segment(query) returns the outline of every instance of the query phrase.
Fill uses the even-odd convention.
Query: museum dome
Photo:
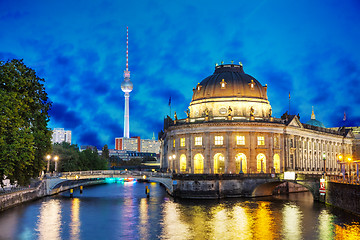
[[[245,73],[243,69],[243,65],[240,62],[239,65],[231,63],[232,64],[226,64],[216,65],[214,73],[199,82],[193,90],[193,96],[189,107],[190,111],[190,118],[202,117],[206,115],[213,117],[222,117],[230,114],[235,117],[248,117],[251,115],[255,117],[269,117],[271,114],[271,107],[267,95],[267,85],[262,86],[260,82],[250,75]]]
[[[242,64],[239,65],[233,64],[216,65],[214,73],[203,80],[193,89],[193,94],[192,101],[203,99],[223,97],[244,97],[264,99],[267,100],[267,86],[263,86],[253,77],[249,75],[244,72]]]
[[[325,125],[320,121],[316,120],[313,108],[312,110],[311,118],[310,120],[306,122],[306,124],[318,127],[325,128]]]

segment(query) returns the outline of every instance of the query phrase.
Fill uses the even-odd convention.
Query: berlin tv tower
[[[129,138],[129,100],[130,94],[129,94],[133,89],[133,84],[130,80],[130,72],[128,69],[128,28],[127,26],[127,30],[126,53],[126,69],[124,72],[124,80],[121,85],[121,88],[124,93],[125,93],[125,102],[124,121],[124,138]]]

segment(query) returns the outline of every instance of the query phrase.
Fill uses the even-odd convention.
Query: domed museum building
[[[285,114],[280,118],[272,117],[272,109],[267,94],[268,88],[266,84],[262,85],[258,80],[244,72],[242,64],[222,64],[216,66],[213,74],[205,78],[193,88],[193,96],[188,109],[186,110],[187,118],[181,119],[167,117],[164,121],[164,129],[159,136],[162,143],[161,160],[161,168],[176,173],[210,174],[273,173],[278,173],[290,170],[303,173],[310,172],[320,173],[324,171],[324,162],[328,174],[340,172],[340,166],[338,160],[340,155],[345,157],[352,154],[352,144],[354,137],[351,131],[343,128],[336,130],[326,129],[322,123],[316,120],[314,112],[307,124],[301,123],[298,116]]]

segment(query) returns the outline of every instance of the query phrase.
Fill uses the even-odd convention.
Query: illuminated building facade
[[[352,156],[354,136],[351,130],[345,129],[333,130],[310,124],[316,120],[313,112],[312,121],[306,124],[300,122],[298,116],[284,114],[282,118],[273,118],[271,106],[267,96],[267,85],[263,85],[253,77],[244,72],[242,64],[237,64],[224,64],[216,66],[214,73],[199,83],[193,90],[193,97],[188,109],[186,119],[168,118],[164,120],[164,130],[161,137],[161,167],[176,173],[210,173],[214,174],[229,173],[278,173],[290,170],[303,173],[320,173],[324,171],[324,163],[325,161],[327,174],[334,174],[340,172],[340,165],[337,163],[339,156]]]
[[[66,130],[63,128],[54,128],[53,130],[51,142],[53,143],[51,144],[58,143],[66,142],[70,144],[71,144],[71,136],[72,132],[70,130]]]

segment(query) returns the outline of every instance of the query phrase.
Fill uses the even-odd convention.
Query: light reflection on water
[[[36,231],[38,232],[39,239],[42,240],[52,239],[56,240],[57,239],[61,239],[60,235],[61,227],[61,205],[60,200],[56,199],[52,199],[47,202],[43,203],[40,209],[40,213],[38,217],[38,222]]]
[[[360,226],[358,217],[313,201],[310,193],[303,193],[291,195],[287,197],[252,199],[235,199],[210,201],[200,200],[195,201],[183,200],[173,200],[167,195],[162,187],[157,184],[140,183],[126,184],[113,183],[84,189],[84,194],[74,193],[74,198],[70,198],[68,193],[40,200],[8,210],[0,214],[0,239],[145,239],[292,239],[360,239]],[[150,188],[150,199],[146,198],[145,191],[145,185]]]

